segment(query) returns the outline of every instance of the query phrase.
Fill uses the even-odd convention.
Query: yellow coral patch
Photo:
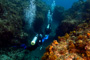
[[[67,32],[65,35],[66,40],[67,39],[69,38],[69,34]]]
[[[51,52],[53,47],[54,46],[50,46],[49,51]]]
[[[54,44],[58,44],[57,40],[54,40],[53,42]]]

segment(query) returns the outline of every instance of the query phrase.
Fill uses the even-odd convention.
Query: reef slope
[[[74,31],[72,31],[68,34],[69,33],[64,34],[66,35],[61,37],[59,36],[58,35],[58,40],[54,40],[46,49],[46,51],[42,57],[42,60],[74,60],[72,59],[79,60],[90,60],[90,23],[81,23],[83,24],[79,24]]]

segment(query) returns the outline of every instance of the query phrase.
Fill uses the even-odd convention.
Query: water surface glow
[[[65,9],[69,9],[71,7],[73,3],[78,1],[80,0],[54,0],[56,1],[56,5],[64,7]],[[45,2],[49,5],[51,5],[53,0],[42,0]],[[87,0],[83,0],[85,1]]]

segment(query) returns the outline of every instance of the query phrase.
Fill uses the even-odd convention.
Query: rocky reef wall
[[[0,47],[4,47],[13,45],[14,44],[19,44],[23,42],[21,41],[24,41],[26,39],[27,35],[28,34],[24,32],[23,29],[23,18],[24,20],[23,15],[23,11],[24,7],[23,4],[19,3],[22,2],[20,0],[16,1],[8,0],[0,0]]]
[[[59,36],[58,35],[58,40],[54,40],[46,49],[46,51],[42,57],[42,60],[73,60],[71,59],[79,60],[77,59],[84,60],[89,60],[90,58],[90,23],[81,23],[83,24],[79,24],[75,30],[70,32],[68,35],[68,33],[64,34],[66,35],[61,37]]]
[[[14,0],[16,1],[12,0],[0,0],[0,47],[3,47],[15,45],[19,45],[26,42],[28,36],[27,32],[23,31],[25,30],[25,24],[26,24],[24,20],[25,20],[24,11],[27,6],[28,8],[29,2],[28,0],[22,0],[24,1],[20,0]],[[34,26],[35,33],[36,31],[38,33],[41,28],[41,27],[43,24],[44,23],[47,10],[47,8],[45,4],[46,3],[41,2],[41,0],[38,0],[34,3],[36,3],[36,9],[37,7],[36,16],[33,26]],[[43,7],[44,5],[45,7],[46,8]]]
[[[56,31],[56,36],[60,35],[61,36],[65,35],[65,33],[69,33],[71,31],[75,28],[77,28],[75,27],[79,24],[87,21],[87,23],[90,19],[90,13],[89,9],[90,9],[89,5],[90,3],[87,1],[84,2],[83,0],[79,0],[79,1],[74,3],[71,8],[63,12],[63,17],[64,15],[63,21],[62,19]]]

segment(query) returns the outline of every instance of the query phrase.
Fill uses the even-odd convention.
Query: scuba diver
[[[32,40],[31,42],[31,46],[27,46],[24,44],[20,44],[20,46],[18,47],[22,48],[27,49],[31,51],[36,49],[38,47],[42,45],[43,42],[44,44],[45,40],[47,40],[49,37],[50,32],[51,34],[51,23],[53,19],[52,18],[53,12],[55,8],[56,4],[55,6],[55,0],[53,0],[53,2],[51,6],[51,8],[52,9],[48,10],[47,17],[48,23],[45,29],[45,34],[41,33],[42,34],[36,34]],[[18,46],[14,46],[12,47],[16,47]],[[42,49],[41,47],[40,49]]]
[[[36,34],[36,36],[34,36],[33,40],[31,42],[31,47],[29,47],[26,49],[33,50],[37,48],[37,47],[42,45],[42,43],[45,43],[43,42],[49,38],[49,34],[51,33],[51,23],[53,19],[52,18],[53,12],[55,8],[56,4],[55,5],[55,0],[53,0],[53,2],[51,6],[51,10],[48,10],[47,17],[48,23],[45,29],[45,35],[41,34]],[[41,49],[42,49],[42,48],[41,47]]]
[[[48,23],[45,29],[44,35],[43,33],[37,34],[35,35],[31,42],[31,46],[29,46],[29,47],[24,44],[23,44],[19,47],[24,47],[24,49],[27,49],[31,51],[36,49],[38,47],[42,45],[43,42],[44,44],[45,40],[47,40],[49,37],[50,32],[51,34],[51,23],[53,19],[52,18],[53,12],[56,5],[55,4],[55,0],[53,0],[53,2],[51,6],[51,10],[48,10],[47,17]],[[43,47],[40,47],[40,51],[42,48]]]
[[[32,38],[31,45],[29,46],[24,45],[26,44],[20,44],[20,46],[12,46],[17,48],[19,48],[17,47],[22,48],[23,48],[31,51],[36,49],[38,47],[42,45],[42,43],[45,43],[43,42],[49,38],[49,34],[51,33],[51,26],[52,18],[53,17],[49,16],[50,19],[48,19],[49,21],[45,29],[44,35],[41,31],[41,34],[36,34],[33,39]],[[42,48],[43,47],[40,47],[40,51]]]
[[[36,34],[36,36],[34,36],[33,40],[31,42],[31,46],[29,47],[26,48],[31,51],[42,45],[42,43],[45,43],[43,42],[49,38],[49,35],[51,31],[51,26],[52,18],[52,14],[50,10],[48,10],[48,11],[47,17],[48,23],[45,29],[45,35],[41,34]],[[40,51],[42,48],[43,47],[40,47]]]
[[[31,42],[31,46],[26,48],[27,49],[31,51],[42,45],[42,43],[45,43],[43,42],[49,38],[49,35],[51,31],[51,24],[48,24],[46,28],[45,29],[45,35],[41,34],[36,34],[32,40]],[[40,51],[42,48],[43,47],[40,47]]]

